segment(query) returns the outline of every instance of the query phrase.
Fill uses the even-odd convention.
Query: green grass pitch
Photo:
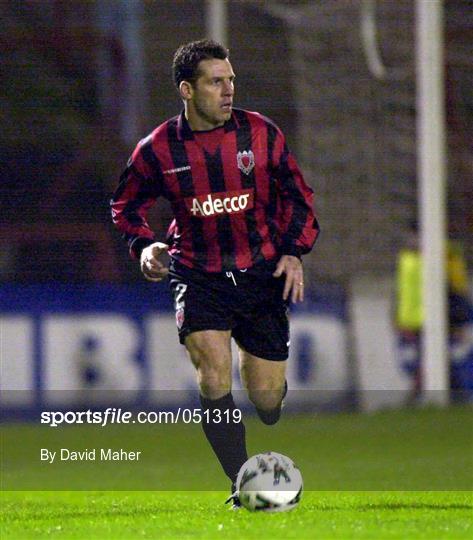
[[[101,489],[78,491],[38,491],[53,485],[55,472],[64,477],[65,485],[76,485],[89,471],[80,466],[55,469],[32,464],[27,449],[33,447],[40,434],[38,425],[2,425],[2,482],[0,539],[56,538],[61,539],[123,539],[146,538],[173,539],[342,539],[373,538],[411,539],[473,538],[473,429],[471,407],[463,406],[440,410],[394,411],[365,415],[355,414],[286,416],[278,425],[271,428],[263,426],[253,417],[246,421],[250,454],[272,449],[293,457],[301,468],[306,487],[300,506],[289,513],[271,514],[229,511],[223,504],[227,483],[206,446],[198,443],[203,437],[198,426],[173,426],[170,432],[156,425],[151,437],[162,443],[144,452],[150,458],[141,464],[146,473],[141,475],[128,464],[114,465],[122,478],[136,477],[141,490],[107,491],[107,480],[114,474],[106,467],[91,469]],[[73,447],[85,436],[81,430],[66,429],[52,433],[62,439],[61,444]],[[123,431],[104,430],[98,432],[110,445],[125,444]],[[137,427],[125,435],[130,448],[146,437]],[[13,486],[34,485],[30,490],[11,491]],[[14,459],[8,452],[11,442],[16,443]],[[95,438],[93,444],[103,446],[104,442]],[[173,443],[166,447],[164,439],[172,439]]]

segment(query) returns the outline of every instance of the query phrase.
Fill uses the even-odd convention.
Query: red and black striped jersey
[[[305,182],[296,161],[288,149],[283,134],[273,122],[259,113],[233,109],[232,116],[224,125],[223,133],[214,153],[210,152],[191,129],[183,113],[163,123],[138,144],[130,158],[111,202],[113,221],[128,242],[132,256],[138,257],[144,247],[157,240],[146,219],[148,209],[160,195],[170,201],[174,217],[168,232],[169,254],[184,265],[208,272],[216,272],[248,268],[260,261],[273,259],[284,254],[300,256],[311,249],[320,230],[313,210],[313,191]]]

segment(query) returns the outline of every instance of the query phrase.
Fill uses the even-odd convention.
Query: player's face
[[[206,130],[221,126],[230,119],[231,115],[234,92],[234,80],[235,76],[231,65],[228,59],[223,60],[219,59],[209,59],[200,62],[198,68],[198,77],[195,84],[191,85],[190,93],[191,97],[188,101],[188,119],[192,129],[197,130]]]

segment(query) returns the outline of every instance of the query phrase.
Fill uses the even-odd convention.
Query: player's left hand
[[[273,274],[274,277],[280,277],[284,272],[286,275],[283,296],[284,301],[288,299],[290,292],[291,294],[291,300],[293,303],[302,302],[304,298],[304,292],[303,269],[301,260],[297,257],[289,255],[283,255],[278,262],[275,272]]]

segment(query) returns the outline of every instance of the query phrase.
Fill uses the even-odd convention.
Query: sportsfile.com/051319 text
[[[186,424],[203,422],[210,423],[240,423],[242,419],[242,413],[240,409],[228,410],[211,409],[205,410],[198,408],[177,408],[171,411],[143,411],[137,412],[127,411],[120,408],[110,407],[104,410],[68,411],[41,411],[41,424],[45,424],[51,427],[57,427],[63,424],[90,424],[103,426],[114,424],[173,424],[181,422]]]

